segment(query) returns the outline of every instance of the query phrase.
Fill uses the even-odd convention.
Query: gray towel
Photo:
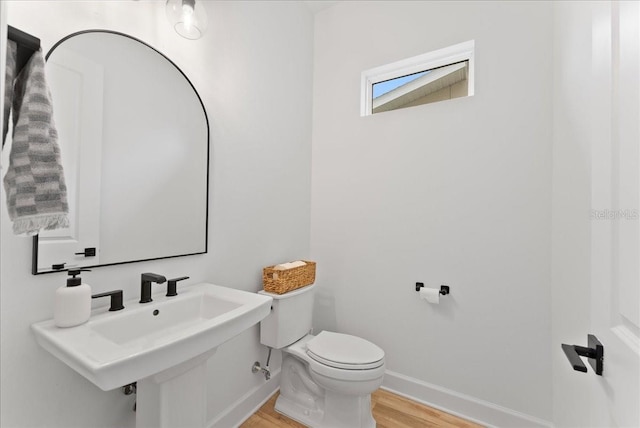
[[[4,179],[4,184],[7,195],[7,206],[15,234],[35,235],[41,230],[48,230],[68,227],[68,212],[67,195],[60,155],[57,131],[54,124],[50,91],[45,80],[43,55],[41,49],[32,55],[27,64],[16,78],[14,85],[13,110],[13,137],[8,169]]]
[[[13,84],[16,70],[17,46],[14,41],[8,40],[7,43],[6,71],[5,76],[5,97],[4,101],[3,124],[2,146],[4,146],[8,130],[9,120],[13,96]]]

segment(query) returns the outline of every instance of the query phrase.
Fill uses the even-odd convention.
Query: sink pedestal
[[[136,428],[202,428],[206,426],[207,407],[206,396],[207,360],[215,353],[215,349],[169,369],[148,377],[137,382],[136,421]]]

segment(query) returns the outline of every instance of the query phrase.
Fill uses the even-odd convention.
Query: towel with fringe
[[[49,230],[68,227],[68,212],[67,195],[58,142],[58,137],[53,118],[51,95],[45,79],[44,68],[44,59],[41,48],[33,54],[26,65],[18,74],[13,85],[13,135],[7,172],[4,178],[4,184],[7,195],[7,206],[15,234],[35,235],[41,230]]]

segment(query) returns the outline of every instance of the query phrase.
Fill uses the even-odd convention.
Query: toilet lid
[[[323,331],[307,343],[307,355],[321,363],[333,367],[339,368],[361,370],[379,367],[383,363],[384,355],[384,351],[373,343],[359,337],[327,331]]]

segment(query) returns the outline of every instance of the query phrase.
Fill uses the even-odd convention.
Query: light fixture
[[[167,0],[166,5],[166,12],[168,20],[173,26],[176,32],[183,37],[192,40],[199,39],[204,33],[207,27],[208,21],[206,12],[203,6],[195,0]]]

